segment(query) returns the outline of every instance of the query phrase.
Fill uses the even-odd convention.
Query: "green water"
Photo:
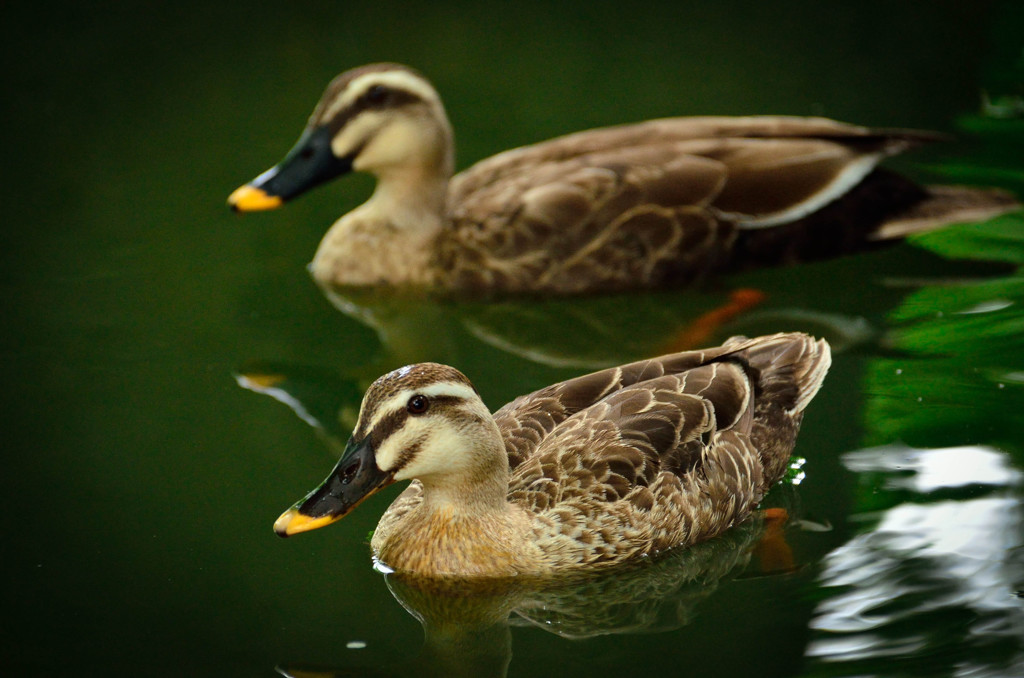
[[[1018,3],[782,3],[546,4],[296,2],[217,6],[185,1],[141,6],[104,3],[3,7],[3,199],[0,268],[4,529],[0,665],[11,675],[271,676],[315,667],[326,675],[425,675],[1010,676],[1024,671],[1024,216],[963,228],[873,254],[716,280],[701,289],[583,300],[479,304],[378,301],[367,305],[374,326],[336,310],[303,270],[328,223],[366,197],[372,182],[352,176],[272,213],[238,217],[224,207],[228,192],[278,160],[295,139],[327,80],[345,68],[373,61],[400,60],[428,73],[442,92],[457,135],[460,167],[502,149],[586,127],[678,114],[812,113],[870,125],[918,127],[955,133],[958,140],[902,158],[894,166],[923,181],[981,182],[1024,193],[1024,121],[980,116],[982,96],[1022,95],[1024,17]],[[758,524],[645,569],[559,591],[471,595],[417,591],[372,570],[366,536],[399,488],[377,495],[336,525],[285,542],[270,531],[275,516],[327,475],[362,389],[381,372],[418,359],[449,361],[471,377],[491,407],[558,379],[664,349],[692,319],[720,305],[736,288],[760,288],[766,302],[707,337],[714,344],[731,335],[803,329],[830,338],[836,351],[833,369],[807,415],[795,455],[805,459],[802,482],[780,486],[767,500],[795,516],[786,532],[796,567],[780,572],[754,554]],[[244,380],[256,374],[280,375],[276,396],[302,408],[298,413]]]

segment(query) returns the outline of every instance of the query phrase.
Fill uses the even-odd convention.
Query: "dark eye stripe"
[[[373,109],[380,110],[397,108],[422,102],[422,98],[407,90],[379,85],[372,85],[349,106],[341,110],[331,120],[325,121],[332,134],[336,133],[362,112]],[[385,93],[381,94],[375,88],[383,88]]]
[[[408,418],[410,413],[403,407],[390,413],[381,419],[374,428],[367,433],[375,449],[379,449],[381,443],[402,427]]]
[[[426,438],[424,437],[416,440],[401,452],[392,470],[397,470],[402,468],[411,462],[419,452]]]
[[[372,430],[365,432],[357,430],[353,435],[358,439],[368,435],[375,449],[379,449],[381,444],[389,437],[404,426],[407,419],[411,416],[404,404],[383,417]],[[467,402],[465,398],[458,396],[436,395],[428,397],[430,404],[429,410],[424,416],[430,417],[458,407]]]

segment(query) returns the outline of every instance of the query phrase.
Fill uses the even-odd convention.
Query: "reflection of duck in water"
[[[699,348],[744,331],[734,331],[744,317],[763,303],[767,295],[755,289],[743,288],[724,293],[654,292],[639,296],[597,295],[584,298],[519,299],[490,301],[470,300],[439,300],[381,290],[339,290],[335,288],[323,291],[336,308],[375,330],[391,361],[391,365],[430,361],[464,364],[466,342],[475,347],[467,353],[476,353],[480,342],[498,351],[548,366],[592,369],[616,365],[643,357]],[[832,346],[848,344],[846,327],[830,316],[818,314],[825,322],[808,322],[807,317],[791,320],[785,312],[778,322],[770,323],[766,331],[805,331],[826,337]]]
[[[715,536],[746,517],[785,470],[805,408],[819,388],[831,361],[828,344],[797,334],[730,340],[720,348],[676,354],[610,369],[556,384],[513,401],[491,416],[467,379],[453,368],[435,364],[412,365],[379,378],[367,391],[353,436],[336,468],[323,484],[279,518],[274,528],[284,537],[338,520],[369,494],[396,480],[415,479],[383,517],[371,541],[378,560],[397,571],[416,574],[495,577],[596,571],[677,546],[691,545]]]
[[[505,676],[513,658],[511,626],[530,626],[573,640],[611,634],[666,633],[692,623],[702,602],[734,578],[776,574],[775,570],[758,561],[756,552],[772,520],[759,510],[751,520],[717,538],[688,549],[677,549],[658,558],[583,578],[544,580],[525,578],[475,580],[426,578],[392,573],[385,578],[390,592],[423,625],[425,640],[420,654],[387,667],[368,669],[373,675],[462,676],[477,678]],[[336,676],[366,675],[354,667],[315,670],[290,664],[280,669],[283,675],[305,678]]]
[[[921,187],[875,166],[885,158],[935,138],[932,134],[910,131],[879,131],[818,118],[771,117],[666,119],[583,132],[496,155],[453,177],[452,131],[437,91],[414,70],[395,64],[378,64],[347,71],[329,85],[297,144],[281,164],[234,192],[228,202],[240,211],[268,209],[338,175],[354,170],[375,173],[379,182],[370,200],[335,223],[323,240],[310,267],[318,282],[344,286],[412,286],[459,292],[574,293],[645,288],[684,283],[727,266],[773,263],[835,255],[910,232],[953,222],[984,218],[1016,206],[1011,198],[995,192],[953,187]]]
[[[509,626],[533,626],[569,639],[580,639],[602,635],[665,632],[691,623],[699,603],[713,593],[721,581],[730,580],[746,568],[761,532],[761,520],[756,520],[724,537],[687,549],[681,549],[651,563],[577,581],[560,583],[505,580],[488,585],[392,575],[386,580],[393,595],[423,623],[425,635],[422,663],[451,671],[451,675],[483,675],[475,672],[490,664],[488,675],[505,675],[496,668],[512,659]]]

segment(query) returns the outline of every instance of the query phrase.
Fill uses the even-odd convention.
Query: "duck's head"
[[[234,191],[228,199],[229,206],[238,211],[253,211],[277,208],[285,201],[335,177],[354,170],[372,173],[383,179],[395,174],[412,173],[447,180],[453,169],[453,145],[451,128],[439,96],[429,81],[413,69],[397,64],[384,63],[365,66],[347,71],[336,77],[328,86],[298,141],[280,163]]]
[[[422,363],[401,368],[379,378],[366,392],[355,429],[337,465],[323,483],[279,517],[274,526],[275,532],[283,537],[318,528],[342,518],[364,499],[392,482],[417,478],[431,485],[446,486],[452,484],[460,487],[508,470],[504,454],[494,455],[495,446],[503,453],[500,434],[489,412],[469,380],[455,368],[434,363]],[[500,468],[495,468],[495,458],[500,461]],[[504,498],[504,489],[498,496]]]

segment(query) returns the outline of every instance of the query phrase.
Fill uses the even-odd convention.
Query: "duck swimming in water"
[[[376,559],[393,570],[427,576],[501,577],[594,571],[714,537],[745,519],[786,470],[805,409],[821,385],[830,364],[829,344],[802,334],[780,334],[750,339],[735,337],[717,348],[679,353],[611,368],[556,384],[518,398],[491,414],[468,379],[454,368],[434,363],[411,364],[378,378],[367,390],[352,437],[335,469],[321,485],[277,519],[275,531],[284,537],[320,527],[342,518],[367,496],[395,481],[413,481],[381,518],[371,542]]]
[[[877,242],[959,221],[978,220],[1019,207],[1011,197],[998,191],[960,187],[922,187],[877,166],[883,159],[940,137],[912,130],[876,130],[825,119],[775,116],[670,118],[586,131],[497,154],[454,176],[453,133],[439,95],[427,79],[407,66],[384,63],[360,67],[341,74],[329,84],[295,147],[280,164],[233,192],[228,203],[239,212],[274,208],[318,184],[351,171],[371,172],[378,180],[371,199],[335,222],[323,239],[309,268],[323,285],[354,287],[379,286],[424,288],[443,293],[527,293],[572,294],[682,285],[714,272],[747,266],[806,260],[856,251]]]

